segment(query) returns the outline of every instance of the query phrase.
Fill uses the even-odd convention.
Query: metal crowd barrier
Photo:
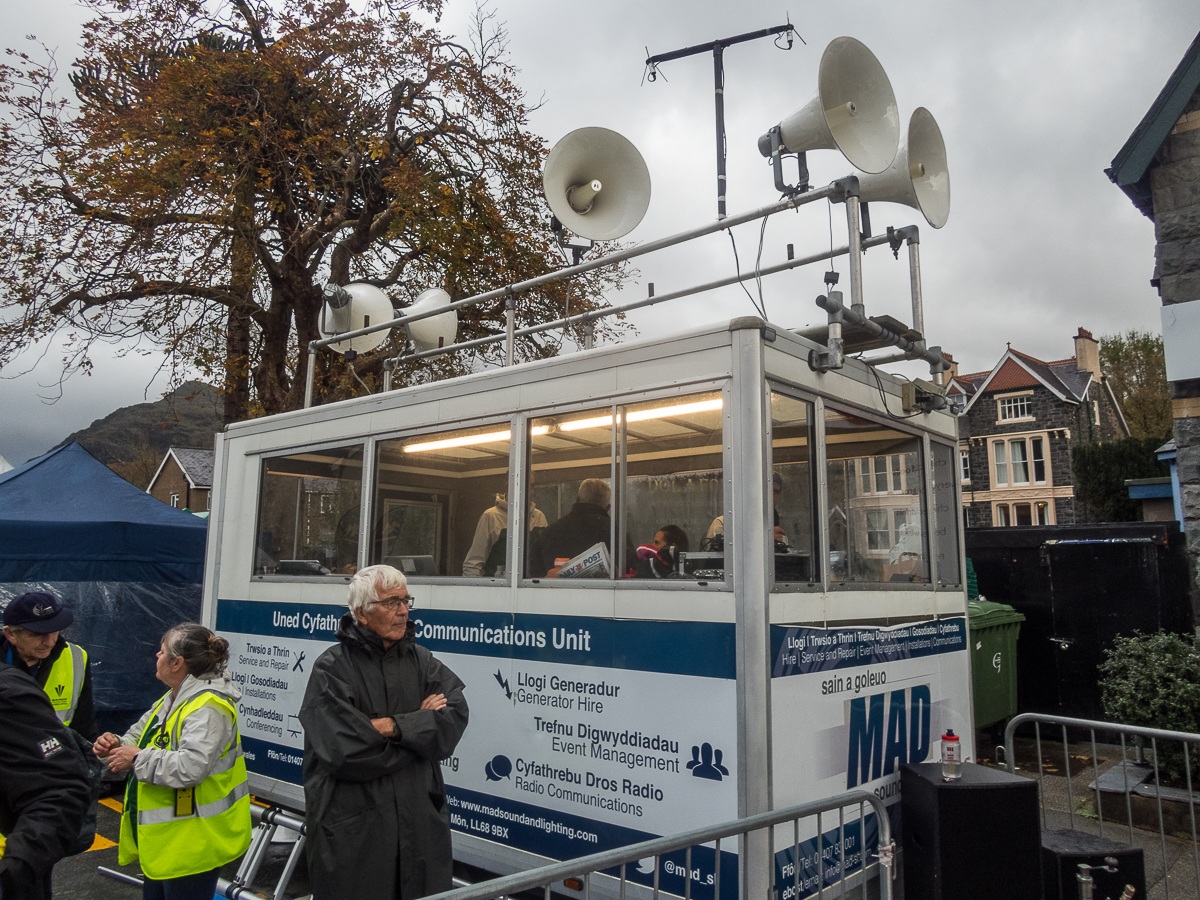
[[[1193,786],[1191,764],[1200,750],[1199,734],[1048,715],[1028,713],[1013,717],[1005,730],[1004,761],[1010,772],[1016,772],[1015,733],[1021,726],[1034,725],[1042,826],[1048,829],[1047,800],[1048,775],[1044,770],[1042,725],[1050,725],[1061,734],[1049,740],[1062,743],[1068,828],[1096,833],[1100,837],[1153,851],[1153,835],[1156,830],[1163,897],[1169,900],[1172,882],[1184,897],[1200,897],[1200,843],[1197,839],[1196,804],[1200,799]],[[1088,736],[1074,744],[1090,745],[1092,782],[1086,787],[1094,795],[1095,811],[1078,808],[1071,766],[1071,743],[1067,730]],[[1182,745],[1185,788],[1163,786],[1160,768],[1160,750],[1173,744]],[[1119,755],[1119,761],[1102,772],[1100,748]],[[1147,890],[1151,888],[1154,858],[1146,856]],[[1103,794],[1111,795],[1106,811]],[[1190,869],[1191,885],[1183,884]],[[1082,774],[1088,767],[1083,765],[1074,775]],[[1131,737],[1135,739],[1132,749],[1126,739]],[[1061,821],[1062,810],[1053,811]],[[1186,865],[1190,849],[1191,867]],[[1111,824],[1106,834],[1106,820]]]
[[[892,900],[895,847],[885,806],[873,793],[858,791],[597,853],[434,895],[425,900],[505,900],[523,892],[541,888],[545,900],[550,900],[552,891],[580,893],[585,900],[593,900],[592,893],[626,900],[627,889],[657,899],[666,892],[659,887],[663,855],[685,849],[685,884],[682,898],[692,900],[692,848],[713,843],[716,861],[712,897],[721,898],[721,844],[735,837],[743,848],[752,834],[765,833],[771,853],[770,897],[780,900],[797,900],[800,896],[833,897],[838,891],[844,897],[851,881],[861,877],[862,897],[867,898],[868,881],[878,874],[880,900]],[[792,861],[800,859],[800,821],[815,818],[820,864],[815,890],[801,891],[801,865],[791,865],[791,878],[776,884],[774,854],[776,827],[792,823]],[[878,826],[878,848],[872,860],[863,855],[862,865],[853,872],[841,871],[840,863],[848,846],[846,827],[854,821],[853,815],[848,822],[845,810],[856,807],[859,839],[866,834],[866,807],[870,805]],[[824,850],[830,845],[823,843],[825,813],[837,812],[837,843],[830,857],[838,861],[837,878],[826,885],[828,871]],[[653,887],[627,881],[627,865],[654,858]],[[576,879],[578,885],[563,885],[564,881]]]

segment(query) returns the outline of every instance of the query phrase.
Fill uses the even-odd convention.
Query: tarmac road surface
[[[53,893],[55,900],[137,900],[141,895],[141,888],[98,874],[97,867],[105,867],[136,878],[141,878],[141,870],[136,862],[123,867],[117,865],[118,843],[122,790],[118,789],[114,794],[101,799],[97,820],[97,837],[92,849],[78,856],[65,858],[55,867],[53,875]],[[273,844],[251,888],[257,894],[271,898],[292,846],[289,842]],[[287,899],[310,895],[305,864],[302,859],[284,894]],[[222,869],[222,878],[233,879],[238,869],[238,861]]]

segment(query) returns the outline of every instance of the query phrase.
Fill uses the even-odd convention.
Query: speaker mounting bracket
[[[782,195],[790,197],[809,191],[811,187],[809,182],[810,178],[805,151],[796,154],[799,168],[797,185],[789,185],[784,180],[782,165],[782,158],[784,154],[780,128],[777,124],[768,131],[771,142],[771,160],[774,177],[775,187]]]
[[[583,256],[595,246],[595,242],[589,239],[587,244],[574,244],[569,242],[565,235],[564,225],[557,217],[552,215],[550,226],[560,247],[572,251],[572,265],[577,266],[581,263]]]

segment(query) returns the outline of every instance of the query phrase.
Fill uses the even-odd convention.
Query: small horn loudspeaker
[[[896,156],[899,137],[899,115],[894,93],[884,70],[872,52],[859,41],[848,37],[838,37],[827,46],[820,61],[817,90],[808,103],[781,121],[778,125],[783,151],[797,153],[815,149],[838,149],[857,168],[866,173],[877,173],[885,171]],[[771,137],[770,132],[759,138],[758,145],[762,156],[772,156]]]
[[[458,315],[456,310],[451,309],[443,313],[403,325],[408,337],[418,351],[433,349],[454,343],[457,332]],[[404,316],[448,305],[453,301],[447,292],[439,288],[432,288],[423,291],[409,307],[403,311]]]
[[[557,142],[548,155],[543,170],[543,188],[550,208],[559,221],[572,233],[593,240],[609,240],[619,238],[633,230],[641,221],[648,207],[651,193],[650,177],[644,160],[633,144],[617,132],[598,127],[586,127],[571,132]]]
[[[947,221],[950,208],[950,184],[945,145],[939,128],[933,116],[924,107],[918,107],[910,117],[906,139],[892,164],[882,173],[860,177],[860,200],[872,202],[894,202],[918,209],[933,228],[941,228]]]
[[[318,329],[322,338],[334,337],[340,334],[394,319],[394,310],[390,300],[382,290],[372,285],[361,283],[353,283],[340,288],[330,285],[325,292],[325,301]],[[391,333],[387,329],[332,344],[331,348],[340,353],[352,351],[359,353],[372,351],[385,342]]]

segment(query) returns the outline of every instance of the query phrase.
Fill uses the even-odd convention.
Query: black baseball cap
[[[12,600],[4,611],[3,622],[5,626],[23,628],[33,633],[44,634],[63,630],[73,623],[73,615],[57,597],[45,592],[28,592]]]

